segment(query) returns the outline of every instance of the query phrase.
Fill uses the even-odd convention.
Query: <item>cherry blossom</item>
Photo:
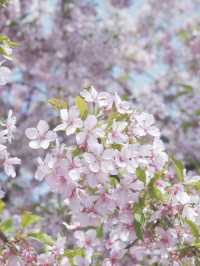
[[[79,94],[87,101],[85,102],[94,103],[98,100],[97,99],[98,93],[97,92],[93,86],[89,89],[91,90],[89,91],[86,89],[85,89]]]
[[[100,106],[98,101],[83,100],[88,110],[85,117],[81,119],[83,127],[75,129],[73,145],[67,146],[64,139],[60,142],[56,141],[56,146],[49,148],[45,155],[44,159],[38,158],[39,165],[36,174],[38,180],[45,180],[53,192],[61,195],[66,205],[70,210],[71,224],[66,227],[69,231],[74,232],[74,245],[84,250],[85,258],[77,255],[74,261],[76,265],[91,265],[97,254],[101,259],[102,265],[121,265],[126,259],[139,263],[147,262],[147,258],[154,262],[164,261],[164,265],[171,265],[174,254],[178,253],[177,246],[184,244],[184,239],[179,238],[180,231],[188,230],[187,223],[182,228],[182,221],[189,221],[188,223],[197,223],[198,211],[198,200],[188,191],[187,186],[193,186],[200,178],[194,175],[189,182],[185,171],[183,171],[183,182],[176,178],[176,171],[170,173],[168,167],[170,163],[163,144],[160,138],[160,132],[156,126],[153,116],[146,113],[131,110],[127,101],[123,101],[116,95],[117,102],[114,101],[108,112],[106,105]],[[167,228],[163,226],[173,214],[175,221],[171,221]],[[82,108],[78,104],[75,108],[73,101],[68,109]],[[90,97],[90,88],[87,95],[86,89],[82,95]],[[95,89],[95,96],[98,100],[99,94]],[[135,243],[136,255],[131,243]],[[59,240],[58,245],[63,242]],[[152,227],[152,232],[148,226]],[[147,204],[144,206],[139,204]]]
[[[79,112],[77,108],[72,108],[68,110],[66,109],[64,109],[60,110],[60,115],[62,120],[62,124],[61,124],[54,129],[54,131],[58,131],[63,130],[65,131],[67,136],[75,133],[77,129],[82,127],[82,121],[79,117]]]
[[[9,157],[9,155],[6,151],[5,153],[5,157],[3,165],[4,167],[5,172],[7,175],[12,177],[12,178],[16,177],[15,167],[13,166],[18,165],[22,164],[21,163],[21,160],[19,158],[15,157]]]
[[[152,115],[146,113],[142,113],[135,116],[136,125],[133,132],[136,136],[144,136],[148,134],[155,137],[159,136],[160,134],[159,130],[153,124],[155,123],[154,119]]]
[[[49,131],[49,126],[46,121],[42,120],[40,120],[36,128],[30,128],[26,129],[26,135],[31,141],[29,142],[29,146],[34,149],[39,149],[40,147],[44,149],[47,149],[51,142],[55,141],[56,135],[56,134],[51,131]]]
[[[108,138],[108,142],[109,144],[116,143],[123,144],[121,143],[126,143],[127,139],[127,137],[123,132],[126,128],[128,124],[126,123],[128,122],[120,122],[114,121],[112,127],[112,131],[113,132],[109,133]]]
[[[85,146],[86,145],[94,142],[97,138],[102,136],[103,132],[100,128],[97,127],[97,120],[95,116],[93,115],[89,115],[84,122],[84,126],[82,131],[81,132],[77,134],[76,138],[77,142],[77,144],[81,146]]]

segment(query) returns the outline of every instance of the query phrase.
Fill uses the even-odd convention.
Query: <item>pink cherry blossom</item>
[[[110,93],[106,92],[100,92],[98,95],[97,101],[100,108],[105,108],[106,110],[110,110],[112,107],[114,100],[113,96]]]
[[[155,137],[159,136],[160,134],[159,130],[154,125],[155,122],[153,116],[149,114],[145,113],[142,113],[134,116],[136,122],[136,126],[134,128],[133,133],[137,136],[144,136],[148,134]]]
[[[86,101],[87,102],[91,103],[96,102],[98,94],[96,90],[92,85],[90,88],[90,90],[84,89],[84,90],[80,92],[80,94]]]
[[[16,118],[17,117],[13,116],[13,114],[12,110],[9,110],[8,115],[8,117],[6,121],[6,126],[7,134],[9,142],[11,142],[11,141],[13,138],[13,134],[15,133],[16,129]]]
[[[60,110],[60,114],[62,122],[62,123],[55,128],[54,131],[58,131],[63,130],[65,131],[67,136],[75,133],[77,129],[82,127],[82,121],[79,116],[79,112],[77,108],[75,107],[73,107],[69,109],[70,110],[64,109]]]
[[[108,134],[108,143],[110,144],[114,143],[118,143],[121,144],[126,143],[126,142],[128,138],[128,136],[124,133],[123,132],[126,128],[128,124],[127,122],[120,122],[114,121],[112,126],[112,130],[111,133]]]
[[[7,175],[13,177],[11,178],[15,178],[16,176],[15,165],[19,165],[21,164],[21,160],[19,158],[15,157],[9,157],[9,155],[6,151],[4,154],[5,154],[5,157],[3,165],[4,167],[5,172]]]
[[[102,136],[103,134],[103,133],[102,129],[98,128],[97,125],[97,120],[95,116],[93,115],[89,115],[84,122],[84,127],[82,131],[76,135],[76,139],[77,143],[79,146],[86,145],[90,142],[94,142],[97,138]]]
[[[87,251],[90,249],[92,249],[93,251],[93,249],[98,243],[98,241],[96,237],[96,231],[91,229],[84,233],[85,232],[80,231],[76,231],[75,234],[75,238],[76,238],[78,243],[80,247],[84,247]]]
[[[118,94],[116,93],[115,92],[115,97],[114,101],[118,112],[122,114],[128,114],[132,113],[132,111],[130,107],[130,104],[126,101],[122,101]]]
[[[46,149],[48,148],[51,142],[55,141],[56,137],[56,134],[53,132],[49,130],[49,126],[47,122],[43,120],[40,120],[38,123],[36,128],[28,128],[25,133],[26,135],[31,141],[29,142],[29,146],[33,149],[37,149],[41,148]]]

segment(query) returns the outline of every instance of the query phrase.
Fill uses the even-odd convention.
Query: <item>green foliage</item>
[[[149,193],[150,197],[158,201],[162,201],[164,200],[164,196],[161,192],[156,186],[156,181],[161,177],[161,173],[159,172],[157,173],[156,173],[149,183],[148,187],[149,191]]]
[[[139,167],[136,169],[136,175],[140,181],[142,181],[145,185],[146,183],[146,175],[145,170]]]
[[[0,34],[0,53],[4,58],[8,60],[12,60],[12,57],[11,56],[7,51],[8,48],[13,48],[17,46],[17,44],[9,39],[7,36]]]
[[[110,113],[108,117],[108,127],[109,129],[112,125],[114,120],[117,121],[127,121],[128,119],[128,115],[126,114],[121,114],[117,112],[114,111]]]
[[[191,234],[197,239],[199,239],[200,235],[199,228],[198,227],[194,222],[190,220],[186,220],[186,222],[189,227]]]
[[[112,187],[116,188],[117,184],[120,183],[120,178],[116,175],[112,175],[108,178],[110,179],[110,183]]]
[[[103,230],[103,226],[102,225],[98,227],[97,226],[96,233],[97,238],[101,238],[99,239],[103,238],[104,233]]]
[[[172,156],[170,157],[173,164],[175,170],[176,176],[179,182],[183,182],[184,180],[184,166],[182,162],[183,161],[177,160]]]
[[[81,154],[81,150],[77,147],[72,151],[73,158]]]
[[[176,84],[182,87],[183,89],[178,92],[175,96],[175,98],[182,97],[180,96],[186,95],[190,93],[192,93],[193,89],[194,88],[190,85],[186,84]]]
[[[5,203],[1,200],[0,201],[0,215],[2,213],[5,207]]]
[[[51,236],[47,235],[47,234],[40,231],[38,231],[36,232],[27,233],[29,234],[27,236],[30,238],[40,242],[45,245],[53,245],[54,241]]]
[[[142,240],[143,239],[142,228],[143,216],[139,214],[136,213],[134,216],[134,227],[137,238]]]
[[[181,41],[186,42],[190,37],[188,31],[182,30],[178,33],[179,39],[180,37]]]
[[[4,233],[8,233],[12,232],[14,228],[13,229],[13,224],[12,219],[8,219],[4,221],[0,224],[0,231]]]
[[[196,191],[200,192],[200,181],[193,181],[195,182],[191,182],[189,185],[193,187]]]
[[[88,112],[88,106],[86,102],[82,97],[78,96],[75,98],[75,102],[76,106],[78,109],[80,113],[80,116],[82,119],[86,117]]]
[[[31,225],[35,223],[36,223],[42,219],[42,218],[29,212],[26,212],[22,214],[21,219],[21,226],[22,228],[26,228]]]
[[[84,251],[83,249],[79,248],[75,249],[68,249],[64,251],[64,256],[68,257],[69,260],[71,265],[74,266],[74,259],[77,255],[78,256],[84,257],[85,256]]]
[[[143,211],[145,204],[145,198],[140,198],[138,202],[134,204],[133,208],[133,212],[134,226],[135,231],[137,238],[142,240],[143,239],[142,226],[144,225],[145,219],[143,212]]]
[[[115,144],[115,143],[111,145],[112,149],[115,149],[120,151],[122,147],[122,145],[120,144]]]
[[[57,110],[66,109],[67,107],[67,102],[57,98],[51,98],[53,99],[49,99],[48,102],[53,108]]]
[[[200,116],[200,108],[195,111],[195,115]]]
[[[0,0],[0,8],[2,6],[6,6],[9,2],[11,0]]]

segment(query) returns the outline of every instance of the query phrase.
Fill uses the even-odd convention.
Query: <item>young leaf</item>
[[[26,212],[22,214],[21,219],[21,226],[22,228],[26,228],[31,225],[37,222],[42,219],[42,218],[29,212]]]
[[[80,113],[80,117],[82,118],[86,118],[84,117],[86,116],[88,111],[88,107],[86,102],[82,97],[78,96],[75,98],[75,102],[76,106],[78,109]]]
[[[67,102],[59,99],[57,98],[51,98],[53,99],[49,99],[48,102],[53,108],[57,110],[66,109],[67,107]]]
[[[136,220],[134,220],[134,227],[137,238],[142,240],[143,239],[142,228],[142,224]]]
[[[142,181],[145,185],[146,183],[146,175],[145,170],[139,167],[136,169],[136,175],[140,181]]]
[[[5,207],[5,203],[1,200],[0,201],[0,215],[2,213]]]
[[[184,180],[184,167],[183,163],[179,160],[176,160],[172,155],[171,158],[176,174],[176,178],[177,176],[178,181],[183,182]]]
[[[75,249],[68,249],[64,251],[64,255],[68,257],[69,258],[73,258],[77,256],[79,256],[84,257],[84,253],[83,249],[79,248]]]
[[[200,116],[200,108],[195,111],[195,115]]]
[[[46,244],[49,245],[53,245],[54,241],[51,237],[52,236],[50,236],[45,233],[38,231],[40,232],[32,232],[28,234],[28,237],[35,240],[40,242],[46,245]]]
[[[175,96],[175,98],[177,98],[184,95],[191,93],[193,91],[193,87],[191,85],[185,84],[176,84],[178,85],[184,88],[182,89],[184,90],[179,91]]]
[[[8,4],[9,0],[0,0],[0,6],[4,6]]]
[[[103,236],[103,232],[104,234],[103,230],[103,226],[102,225],[100,226],[96,229],[96,234],[97,238],[102,238]]]
[[[0,231],[2,231],[4,233],[9,233],[13,231],[13,224],[12,219],[8,219],[4,221],[0,224]]]
[[[189,227],[191,234],[197,239],[199,239],[200,235],[199,228],[194,222],[190,220],[186,220],[186,222]]]
[[[109,177],[111,186],[116,188],[118,183],[120,183],[120,178],[116,175],[110,175]]]
[[[149,183],[148,187],[149,189],[149,193],[151,197],[159,201],[163,201],[163,195],[160,190],[156,187],[156,182],[160,177],[160,173],[158,173],[160,172],[156,173]]]
[[[133,208],[133,212],[134,226],[135,231],[137,238],[142,240],[143,239],[142,228],[143,223],[144,225],[145,219],[143,212],[143,209],[145,205],[144,198],[140,198],[138,202],[134,204]]]

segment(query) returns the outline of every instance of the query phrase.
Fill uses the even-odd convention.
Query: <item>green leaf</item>
[[[22,214],[21,219],[21,226],[22,228],[26,228],[31,225],[35,223],[36,223],[42,219],[41,217],[33,214],[29,212],[26,212]]]
[[[0,34],[0,44],[3,44],[11,48],[13,48],[17,46],[17,43],[13,41],[12,41],[5,35]]]
[[[140,223],[136,220],[134,220],[134,227],[137,238],[142,240],[143,238],[142,228],[142,224]]]
[[[9,233],[13,231],[13,224],[12,219],[8,219],[4,221],[0,224],[0,231],[2,231],[4,233]]]
[[[80,116],[82,119],[86,117],[88,110],[88,106],[86,102],[82,97],[78,96],[75,98],[75,102],[76,106],[78,109],[80,113]]]
[[[111,187],[112,185],[115,189],[117,185],[119,182],[120,184],[120,178],[116,175],[110,175],[110,178],[109,176]]]
[[[192,182],[188,185],[191,185],[196,191],[200,192],[200,181],[194,181],[196,182]]]
[[[162,196],[164,196],[161,192],[156,186],[156,181],[161,177],[161,173],[159,172],[157,173],[156,173],[149,183],[148,187],[149,189],[149,193],[151,197],[159,201],[163,201],[164,197]]]
[[[183,182],[184,180],[184,167],[183,163],[179,160],[177,160],[172,156],[171,155],[171,159],[175,170],[176,176],[179,182]]]
[[[140,181],[142,181],[145,185],[146,183],[146,175],[145,170],[140,167],[139,166],[136,170],[136,175]]]
[[[176,84],[179,86],[183,87],[183,90],[179,91],[175,96],[175,98],[177,98],[184,95],[191,93],[193,91],[193,87],[191,85],[183,84]]]
[[[9,48],[13,48],[13,47],[17,46],[17,44],[9,39],[8,37],[4,35],[0,35],[0,54],[5,58],[9,60],[12,60],[12,56],[9,54],[7,49]]]
[[[200,108],[195,111],[195,115],[200,116]]]
[[[81,154],[82,151],[77,147],[72,151],[72,154],[73,158]]]
[[[189,38],[189,32],[184,30],[180,30],[182,31],[178,32],[178,35],[180,39],[184,42],[186,42]]]
[[[141,209],[139,214],[139,212],[134,213],[134,227],[137,238],[142,240],[143,239],[142,226],[144,222],[144,216],[142,212],[142,211]]]
[[[73,258],[77,256],[79,256],[84,257],[85,253],[84,255],[84,250],[80,248],[76,248],[78,249],[68,249],[64,251],[64,256],[67,256],[69,258]]]
[[[108,126],[112,126],[112,124],[114,120],[119,121],[127,121],[128,117],[128,115],[126,114],[121,114],[117,112],[114,111],[110,113],[108,117]]]
[[[51,98],[53,99],[49,99],[48,102],[53,108],[57,110],[66,109],[67,107],[67,102],[59,99],[57,98]]]
[[[45,233],[38,231],[40,232],[32,232],[28,234],[28,237],[35,240],[40,242],[46,245],[46,244],[49,245],[53,245],[54,241],[51,236],[50,236]]]
[[[0,215],[2,213],[5,207],[5,203],[1,200],[0,201]]]
[[[9,2],[9,0],[0,0],[0,6],[6,6]]]
[[[133,212],[134,226],[135,232],[138,239],[143,239],[142,227],[145,221],[145,217],[144,216],[143,211],[145,204],[145,198],[140,198],[139,201],[134,204],[133,208]]]
[[[198,224],[197,226],[193,221],[189,220],[186,220],[186,222],[189,227],[191,234],[197,239],[199,239],[200,235]]]
[[[99,239],[103,238],[104,233],[103,230],[103,226],[102,225],[98,227],[97,226],[96,233],[97,238],[101,238]]]
[[[122,145],[121,144],[113,143],[111,146],[112,148],[120,151],[122,147]]]
[[[192,242],[192,247],[199,248],[200,248],[200,242],[194,242],[193,244]]]

